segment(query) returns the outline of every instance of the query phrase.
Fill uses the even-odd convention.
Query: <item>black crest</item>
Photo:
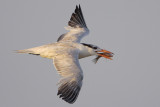
[[[99,47],[91,44],[81,43],[82,44],[85,46],[89,47],[93,49],[98,49]]]

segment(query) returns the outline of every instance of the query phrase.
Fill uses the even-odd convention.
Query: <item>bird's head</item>
[[[98,56],[94,59],[93,60],[94,63],[98,63],[96,62],[100,59],[98,58],[104,57],[104,58],[112,60],[112,58],[114,54],[112,52],[99,48],[98,47],[95,51],[97,55]]]
[[[82,43],[84,45],[88,47],[92,48],[97,55],[98,56],[94,59],[92,60],[96,63],[97,62],[99,58],[104,57],[104,58],[112,60],[112,58],[114,54],[111,52],[104,49],[102,49],[95,45]]]

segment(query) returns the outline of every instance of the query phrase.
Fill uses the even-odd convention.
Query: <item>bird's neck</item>
[[[80,49],[79,55],[79,59],[84,58],[89,56],[96,55],[96,54],[93,49],[83,45],[79,46],[79,51]]]

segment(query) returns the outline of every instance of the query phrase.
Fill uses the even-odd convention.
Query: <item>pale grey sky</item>
[[[0,50],[1,48],[0,57],[0,107],[63,107],[61,106],[70,107],[115,107],[160,107],[160,57],[159,59],[160,51],[160,0],[76,0],[1,0],[0,3]],[[91,60],[96,57],[85,58],[80,60],[81,65],[84,73],[84,79],[82,88],[79,96],[76,102],[72,105],[68,104],[57,97],[57,87],[56,85],[59,78],[54,67],[53,68],[52,60],[46,59],[36,56],[24,54],[15,54],[13,50],[23,49],[50,43],[55,42],[60,35],[66,32],[63,27],[66,26],[75,7],[80,2],[87,25],[90,30],[90,35],[84,38],[82,42],[90,43],[113,52],[115,55],[112,61],[103,59],[100,59],[96,66]]]

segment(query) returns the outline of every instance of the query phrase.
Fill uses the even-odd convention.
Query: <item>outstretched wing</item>
[[[67,41],[76,42],[80,42],[81,38],[88,34],[89,33],[89,29],[88,29],[84,19],[82,11],[80,5],[78,7],[77,5],[74,13],[72,13],[69,23],[68,21],[68,27],[66,27],[66,30],[69,30],[69,32],[60,36],[57,41]]]
[[[79,54],[78,50],[74,49],[70,49],[69,52],[63,53],[65,54],[61,54],[55,57],[57,58],[54,58],[54,64],[56,69],[60,75],[61,76],[61,80],[59,82],[59,86],[57,95],[64,100],[69,103],[74,103],[76,100],[79,94],[80,88],[81,90],[83,75],[82,70],[79,63],[78,58],[78,54]]]

